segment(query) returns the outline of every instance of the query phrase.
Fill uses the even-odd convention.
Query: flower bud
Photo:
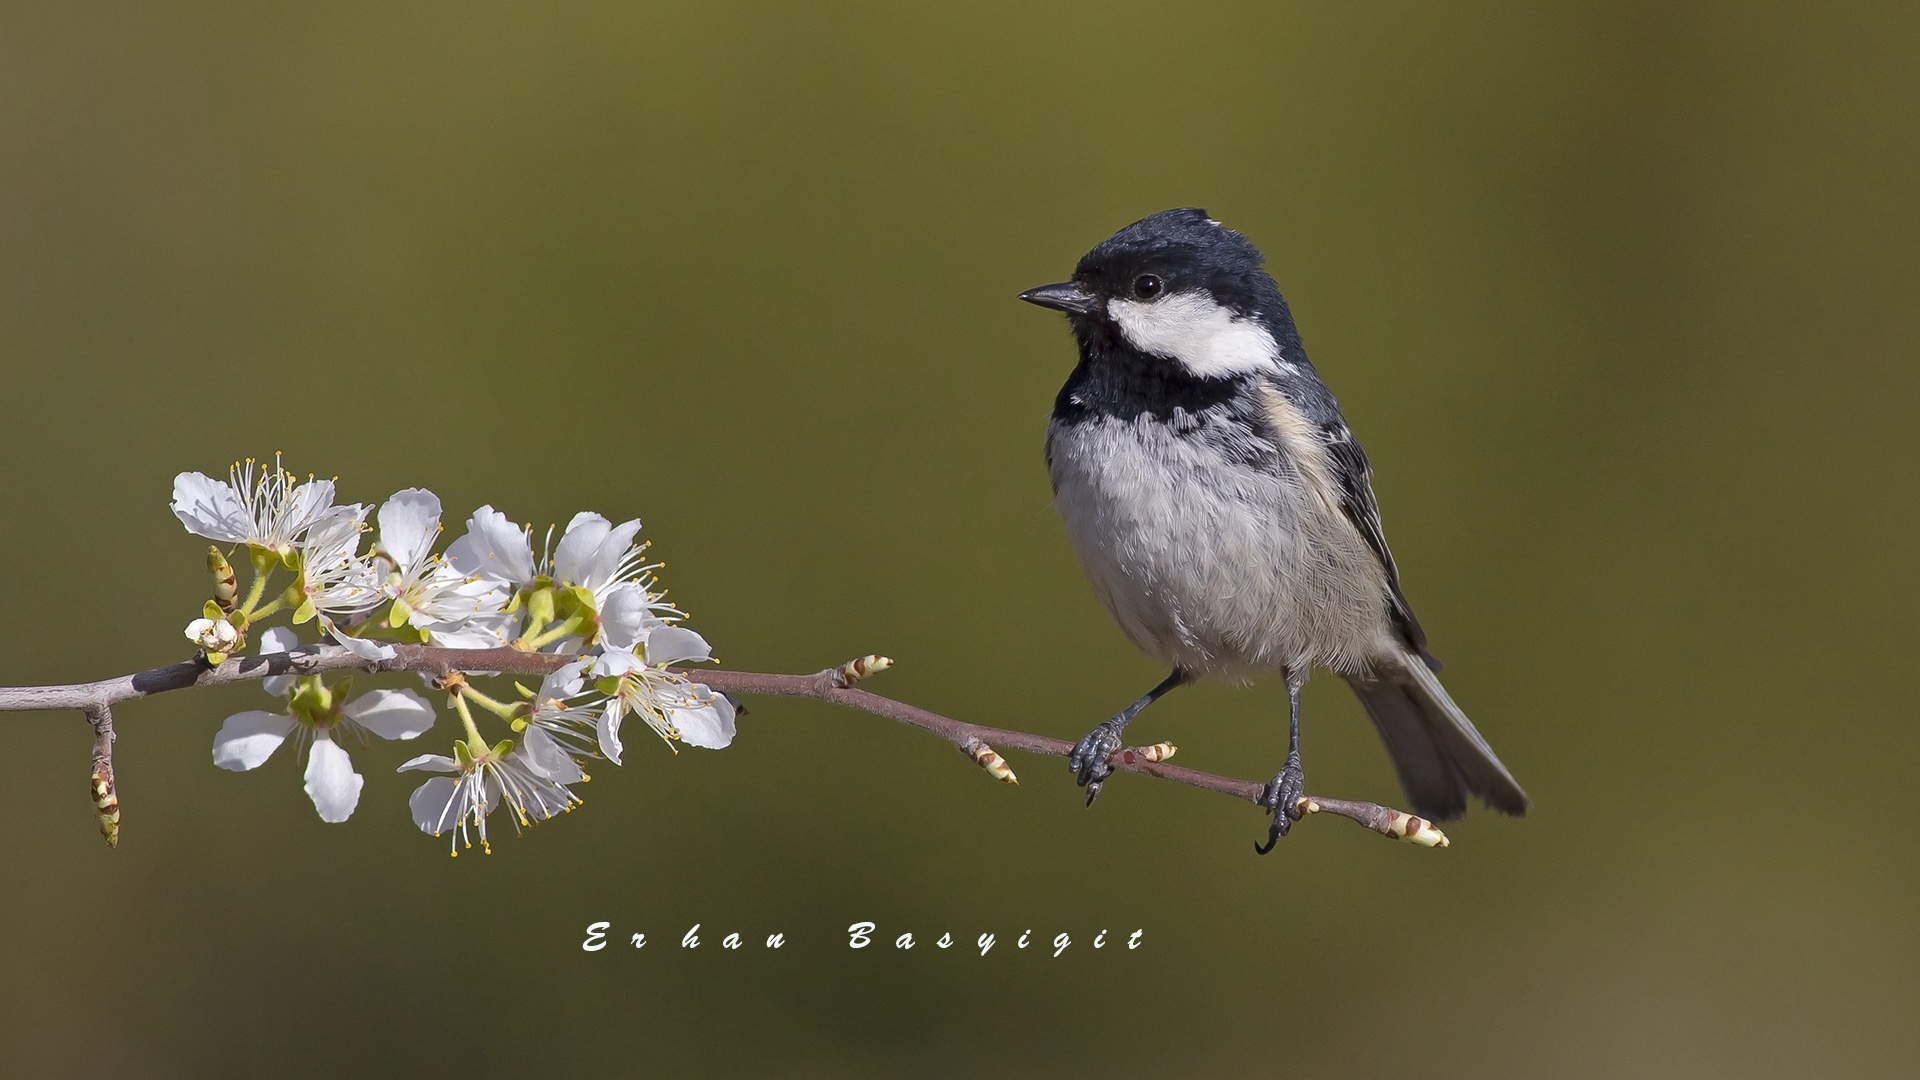
[[[90,779],[90,788],[99,826],[108,847],[117,847],[119,833],[120,813],[111,766],[104,760],[97,763]]]
[[[971,758],[994,778],[1003,782],[1018,785],[1017,778],[1007,761],[985,742],[971,736],[960,748],[962,752]]]
[[[221,612],[230,612],[234,609],[238,591],[237,580],[231,565],[217,547],[210,546],[207,559],[207,566],[213,580],[213,600]]]
[[[230,652],[238,642],[240,636],[234,626],[224,619],[201,618],[191,621],[185,629],[185,637],[210,654]]]

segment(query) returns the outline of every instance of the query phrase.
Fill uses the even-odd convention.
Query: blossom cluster
[[[622,761],[622,723],[636,715],[665,741],[719,750],[733,739],[735,708],[727,698],[669,668],[711,659],[710,646],[659,593],[637,519],[616,524],[597,513],[578,513],[555,542],[551,528],[537,556],[532,531],[487,505],[471,514],[464,534],[436,554],[443,508],[432,491],[403,489],[379,506],[335,503],[335,481],[295,478],[276,459],[271,470],[251,460],[234,465],[225,481],[190,471],[175,477],[172,510],[190,533],[216,542],[207,554],[214,594],[185,632],[211,665],[252,647],[257,654],[290,653],[303,647],[295,627],[311,627],[317,644],[335,644],[370,662],[394,658],[396,644],[548,653],[568,659],[534,691],[515,683],[519,700],[503,700],[478,689],[458,665],[428,686],[445,694],[462,727],[448,754],[423,754],[399,769],[438,773],[415,790],[409,804],[420,829],[488,850],[487,819],[503,805],[522,829],[574,808],[588,760]],[[263,684],[281,707],[230,715],[213,741],[214,764],[236,772],[257,768],[288,740],[308,750],[304,787],[323,821],[344,822],[356,809],[362,785],[342,738],[412,740],[432,729],[437,713],[431,702],[413,689],[377,689],[352,697],[350,680],[289,673],[268,677]],[[480,730],[481,717],[505,723],[504,736],[491,742]],[[241,554],[253,577],[244,592],[233,569]],[[261,626],[282,613],[293,625]],[[283,573],[291,580],[276,590],[269,585]]]

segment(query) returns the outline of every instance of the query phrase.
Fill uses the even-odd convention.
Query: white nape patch
[[[1269,332],[1257,322],[1239,317],[1203,290],[1170,295],[1151,301],[1116,299],[1108,301],[1108,313],[1129,343],[1141,351],[1174,359],[1196,376],[1217,378],[1275,370],[1281,351]]]

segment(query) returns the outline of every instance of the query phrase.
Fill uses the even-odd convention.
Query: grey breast
[[[1265,668],[1314,664],[1343,671],[1359,671],[1383,645],[1386,581],[1377,559],[1321,486],[1323,481],[1272,431],[1219,406],[1167,420],[1146,414],[1128,418],[1109,416],[1049,425],[1049,460],[1057,507],[1095,591],[1131,642],[1151,656],[1194,671],[1234,677]]]

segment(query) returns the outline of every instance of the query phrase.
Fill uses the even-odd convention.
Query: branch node
[[[959,747],[962,753],[969,757],[992,777],[1003,782],[1018,785],[1018,780],[1010,766],[1003,757],[984,741],[975,736],[969,736]]]

